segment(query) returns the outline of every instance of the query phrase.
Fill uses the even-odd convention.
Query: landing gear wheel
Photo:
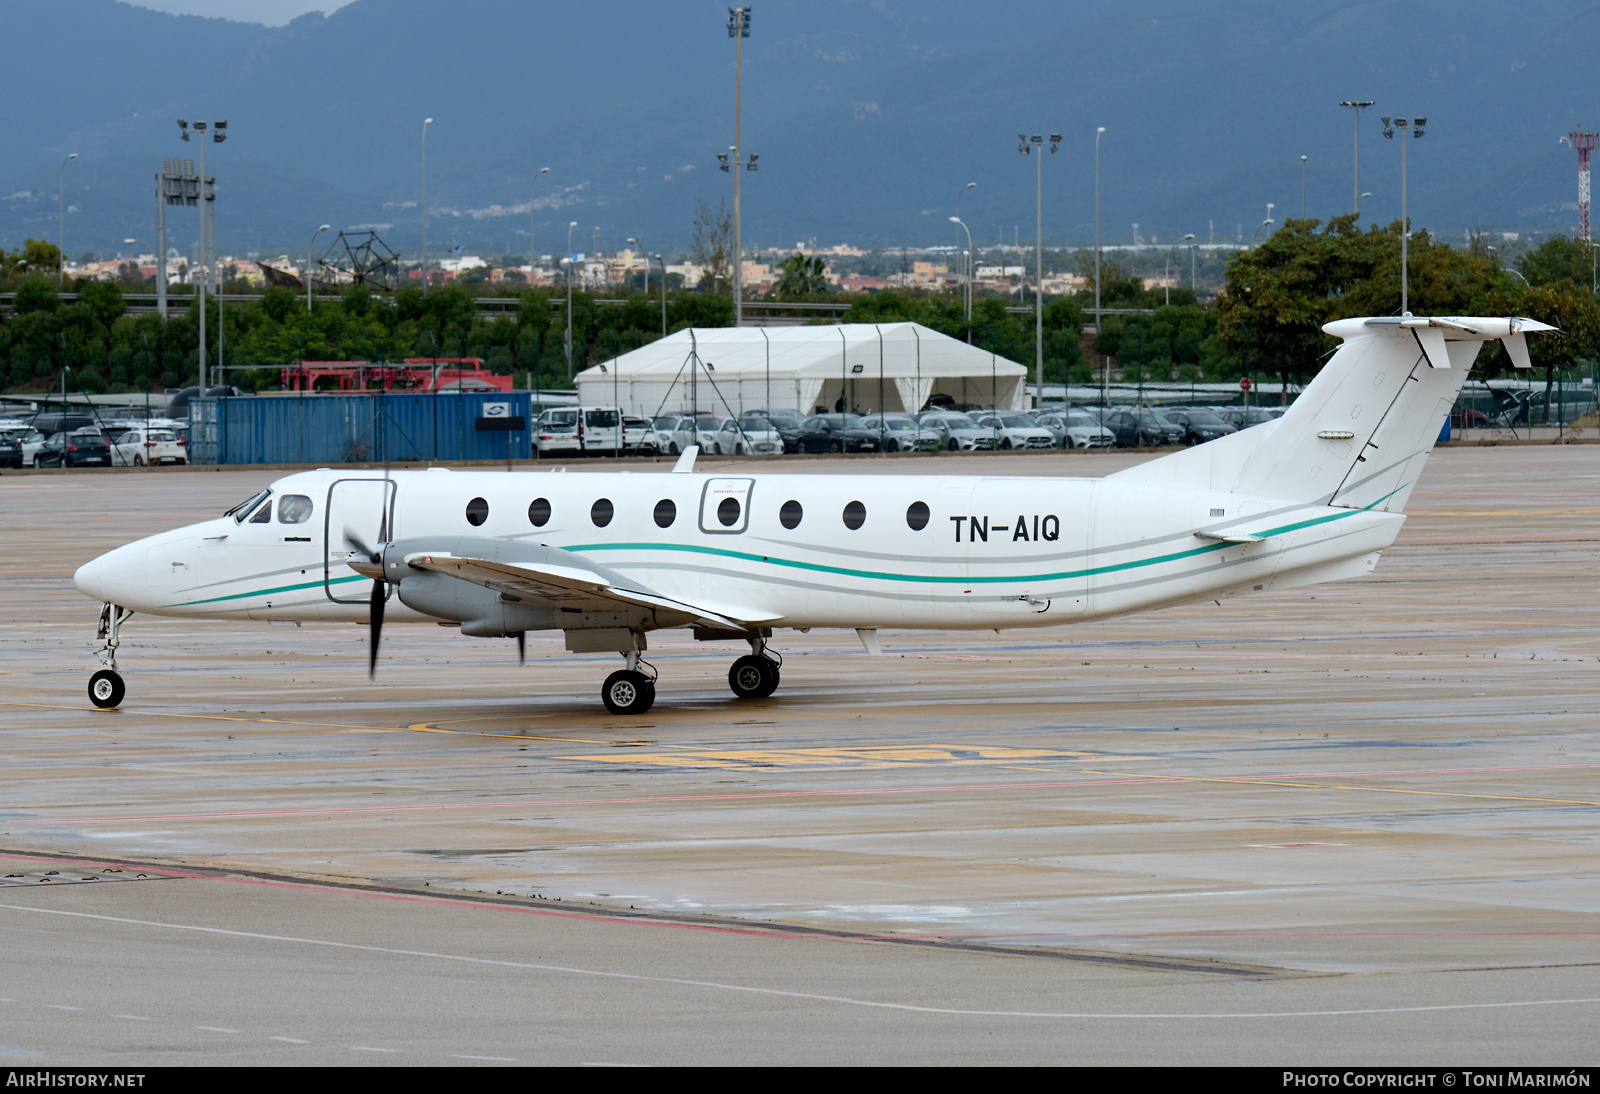
[[[97,708],[110,709],[118,706],[125,694],[125,685],[122,677],[115,670],[103,669],[93,674],[88,684],[88,694],[91,701]]]
[[[608,676],[602,688],[602,700],[608,711],[616,715],[627,715],[644,714],[651,708],[655,699],[655,682],[641,672],[623,669]]]
[[[779,669],[776,663],[765,657],[748,655],[735,660],[729,671],[729,685],[735,696],[741,699],[757,699],[766,698],[773,694],[779,685],[780,680]]]

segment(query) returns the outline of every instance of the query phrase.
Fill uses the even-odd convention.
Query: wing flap
[[[645,607],[683,616],[706,625],[747,631],[758,619],[742,620],[641,589],[621,589],[599,574],[574,567],[547,564],[513,563],[428,552],[417,552],[406,556],[404,562],[412,568],[449,575],[504,593],[556,603],[565,607],[583,607],[594,610],[611,610],[618,606]]]

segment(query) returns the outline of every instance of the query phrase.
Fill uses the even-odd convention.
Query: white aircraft
[[[74,577],[80,591],[103,602],[98,655],[108,667],[94,674],[88,692],[96,706],[115,707],[125,694],[115,661],[120,628],[134,611],[182,618],[364,622],[370,624],[370,672],[385,620],[458,626],[467,635],[524,637],[526,631],[562,629],[571,652],[620,652],[626,664],[602,685],[602,702],[615,714],[643,714],[654,702],[656,672],[643,658],[653,629],[688,626],[700,639],[747,640],[752,653],[733,662],[728,683],[739,698],[765,698],[779,686],[781,658],[769,645],[775,628],[853,627],[869,653],[877,653],[877,628],[991,629],[1052,626],[1184,603],[1349,578],[1371,571],[1404,522],[1403,509],[1474,358],[1486,341],[1499,338],[1518,367],[1530,366],[1524,333],[1555,329],[1529,319],[1404,317],[1339,320],[1323,328],[1343,344],[1282,418],[1101,478],[695,473],[693,448],[667,474],[321,470],[288,475],[220,517],[131,543],[85,564]]]

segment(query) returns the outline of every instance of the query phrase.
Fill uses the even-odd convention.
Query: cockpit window
[[[278,510],[278,518],[280,523],[289,524],[296,524],[306,522],[312,516],[313,504],[309,497],[301,495],[286,495],[279,501]]]
[[[224,516],[232,516],[237,523],[242,523],[258,504],[270,496],[271,491],[268,487],[235,506],[224,512]]]
[[[272,505],[270,499],[261,505],[256,511],[254,515],[249,519],[249,523],[256,524],[265,524],[270,522],[272,513]]]

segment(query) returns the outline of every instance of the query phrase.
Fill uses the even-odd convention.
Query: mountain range
[[[1041,168],[1046,244],[1078,246],[1094,239],[1096,130],[1100,125],[1100,227],[1107,243],[1148,242],[1248,238],[1274,202],[1274,220],[1300,215],[1304,166],[1306,214],[1323,219],[1351,209],[1354,117],[1339,100],[1376,100],[1361,122],[1362,219],[1387,223],[1399,216],[1400,148],[1380,136],[1379,114],[1426,115],[1426,136],[1405,148],[1412,222],[1457,241],[1470,226],[1533,233],[1574,229],[1577,158],[1558,138],[1585,121],[1600,127],[1600,76],[1577,47],[1600,31],[1600,10],[1579,0],[1533,0],[1513,7],[1488,0],[1076,0],[1018,0],[994,9],[951,0],[756,0],[743,59],[742,142],[761,167],[743,177],[744,242],[750,246],[951,244],[957,191],[970,182],[960,207],[979,245],[1033,236],[1036,170]],[[390,245],[412,254],[420,241],[424,117],[433,117],[426,136],[429,248],[526,252],[530,178],[548,165],[534,192],[539,251],[563,253],[571,220],[574,250],[618,250],[633,235],[654,250],[686,247],[695,203],[727,197],[730,183],[714,157],[734,142],[734,51],[724,3],[623,0],[593,6],[507,0],[362,0],[277,27],[160,13],[112,0],[0,0],[8,36],[8,110],[0,113],[0,246],[57,234],[64,160],[67,250],[119,250],[123,237],[154,238],[153,176],[163,157],[199,158],[195,144],[181,142],[175,119],[228,119],[228,143],[207,147],[207,171],[218,179],[218,234],[224,250],[294,253],[318,225],[377,225]],[[1017,152],[1018,133],[1063,136],[1041,165]],[[188,250],[197,232],[193,210],[171,210],[169,243]]]

